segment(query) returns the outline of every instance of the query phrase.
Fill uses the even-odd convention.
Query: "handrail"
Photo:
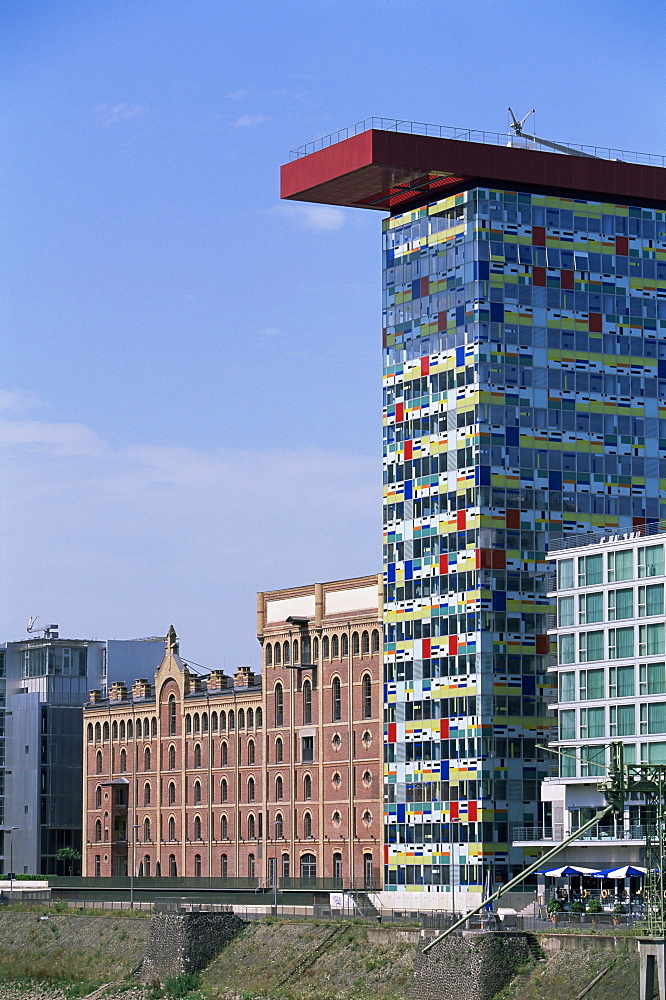
[[[537,144],[528,140],[523,142],[514,135],[457,127],[437,125],[389,118],[371,117],[305,144],[290,151],[290,160],[295,160],[372,129],[388,131],[504,146],[508,145],[519,148],[534,148]],[[663,155],[637,152],[600,146],[565,143],[568,151],[609,160],[614,160],[661,167],[666,166],[666,159]],[[564,155],[544,146],[544,151],[552,152],[556,155]]]

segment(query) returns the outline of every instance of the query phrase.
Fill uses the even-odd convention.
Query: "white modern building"
[[[0,645],[0,871],[9,872],[11,863],[15,873],[52,874],[64,871],[56,856],[59,848],[70,847],[80,851],[82,838],[83,708],[91,689],[105,690],[114,681],[132,683],[137,676],[151,677],[163,656],[164,638],[111,640],[62,639],[53,625],[45,635]]]
[[[544,848],[563,839],[592,817],[605,802],[597,784],[603,780],[609,760],[609,742],[622,740],[626,763],[666,763],[666,672],[665,561],[666,533],[649,534],[643,526],[627,534],[562,538],[552,546],[549,558],[553,568],[551,597],[554,607],[550,670],[558,676],[552,749],[559,753],[559,776],[542,782],[542,816],[538,827],[514,829],[514,843],[542,842]],[[560,862],[598,867],[642,863],[645,843],[646,806],[628,799],[622,819],[609,817],[562,853]]]

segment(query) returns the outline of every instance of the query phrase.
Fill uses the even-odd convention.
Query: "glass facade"
[[[512,827],[536,824],[539,782],[551,769],[536,745],[547,741],[550,724],[545,711],[548,600],[544,561],[549,540],[564,533],[630,528],[665,517],[666,455],[666,214],[649,208],[477,186],[384,221],[384,479],[386,888],[443,891],[453,886],[481,887],[489,869],[499,882],[522,868],[524,850],[510,847]],[[593,662],[605,656],[603,628],[560,636],[560,663]],[[620,732],[635,724],[625,711],[606,720],[603,709],[588,706],[578,722],[590,739],[610,724]],[[582,604],[572,601],[559,609],[564,621],[599,622],[599,595],[590,593]],[[649,656],[663,649],[663,634],[647,623],[636,630],[636,653]],[[610,620],[619,621],[634,613],[626,588],[615,589]],[[647,551],[636,558],[639,579],[664,572],[657,555]],[[592,557],[576,567],[580,587],[600,584],[599,568]],[[615,626],[605,638],[615,657],[628,655],[629,634]],[[636,596],[636,609],[660,606],[663,594],[647,588]],[[636,720],[648,733],[666,725],[657,709]],[[577,678],[591,699],[600,681],[591,668]],[[620,559],[611,569],[613,581],[626,580],[632,569]],[[561,739],[575,738],[575,730],[560,713]],[[597,760],[585,763],[587,774],[597,773]]]

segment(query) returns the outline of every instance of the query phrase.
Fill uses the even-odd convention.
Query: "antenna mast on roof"
[[[569,155],[580,156],[591,158],[598,158],[591,154],[548,140],[540,138],[534,135],[528,134],[523,131],[523,126],[528,117],[536,111],[532,109],[519,121],[510,107],[508,109],[512,119],[510,127],[515,137],[526,139],[546,147]]]

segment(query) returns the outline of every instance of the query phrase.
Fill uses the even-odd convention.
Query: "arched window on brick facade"
[[[369,674],[364,674],[362,681],[363,709],[363,718],[368,719],[372,717],[372,680]]]
[[[332,721],[339,721],[341,718],[341,683],[339,677],[334,677],[331,686],[331,717]]]
[[[283,687],[279,682],[275,687],[275,726],[284,726]]]
[[[306,680],[303,685],[303,725],[309,725],[312,723],[312,687],[310,681]]]

